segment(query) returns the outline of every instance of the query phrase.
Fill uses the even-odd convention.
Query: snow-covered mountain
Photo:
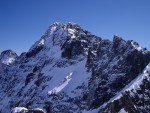
[[[112,41],[98,37],[83,29],[79,25],[70,22],[67,24],[56,22],[50,26],[43,36],[30,48],[28,52],[23,53],[18,57],[14,52],[6,51],[2,52],[0,58],[1,63],[0,64],[0,109],[1,113],[9,113],[13,108],[13,112],[21,107],[25,110],[37,108],[41,108],[48,113],[86,113],[95,113],[99,112],[102,113],[107,112],[115,113],[126,112],[133,113],[134,105],[137,108],[135,113],[143,111],[146,113],[150,110],[149,106],[150,104],[150,97],[149,93],[150,87],[148,86],[149,82],[149,73],[150,51],[141,47],[135,42],[131,40],[127,41],[118,36],[114,36]],[[137,87],[143,88],[140,92],[142,93],[142,97],[138,92],[138,88],[134,88]],[[145,102],[137,106],[137,105],[134,99],[138,101]],[[146,107],[141,105],[147,102]],[[127,98],[133,98],[128,102]]]

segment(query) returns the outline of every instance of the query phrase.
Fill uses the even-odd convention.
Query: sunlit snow
[[[71,29],[68,29],[68,31],[71,35],[71,38],[74,39],[75,37],[75,30]]]
[[[48,91],[49,96],[50,95],[53,94],[57,94],[58,93],[67,86],[69,82],[71,79],[71,77],[73,73],[72,72],[67,76],[66,76],[62,82],[62,84],[61,84],[50,91]]]
[[[39,45],[44,45],[44,41],[45,43],[44,39],[41,39],[39,43]]]
[[[138,45],[134,44],[136,42],[132,41],[131,44],[136,50],[141,51],[142,51],[142,47]]]
[[[12,109],[12,113],[25,113],[29,110],[27,108],[23,107],[14,107],[16,108]]]
[[[123,109],[122,109],[117,113],[129,113],[127,112]]]
[[[8,65],[12,63],[15,59],[16,58],[10,58],[12,57],[5,59],[1,62],[4,64]]]

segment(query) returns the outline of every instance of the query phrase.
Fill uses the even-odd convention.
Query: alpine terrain
[[[126,41],[120,37],[115,35],[112,41],[93,35],[89,31],[82,29],[79,25],[70,22],[67,24],[56,22],[50,26],[43,36],[30,48],[28,52],[24,52],[19,56],[11,50],[5,50],[0,55],[0,113],[149,113],[150,111],[150,51],[145,48],[142,48],[138,43],[131,40]]]

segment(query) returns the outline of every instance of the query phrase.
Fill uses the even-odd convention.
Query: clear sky
[[[61,22],[63,23],[74,22],[78,24],[83,28],[89,31],[94,34],[99,36],[103,38],[112,40],[113,35],[119,35],[126,40],[128,39],[137,41],[140,45],[149,49],[150,49],[150,0],[0,0],[0,52],[7,49],[11,49],[19,54],[28,50],[45,32],[49,26],[51,24],[55,22]]]

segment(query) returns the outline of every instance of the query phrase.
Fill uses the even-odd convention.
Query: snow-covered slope
[[[90,112],[95,113],[99,111],[100,107],[105,103],[107,108],[107,102],[120,92],[128,84],[132,81],[137,78],[138,76],[148,64],[150,60],[150,52],[147,50],[139,46],[136,42],[123,40],[120,36],[114,36],[112,41],[103,39],[94,35],[87,31],[83,29],[78,25],[74,23],[69,22],[68,24],[64,24],[57,22],[50,26],[43,36],[30,48],[28,52],[22,54],[18,57],[3,57],[6,55],[3,55],[0,65],[0,107],[0,111],[3,113],[10,113],[11,109],[18,107],[24,107],[28,109],[32,109],[36,108],[43,109],[48,113],[53,112],[59,113],[86,112]],[[7,61],[4,65],[4,58],[7,59],[12,58],[16,59],[12,63]],[[123,107],[118,110],[118,112],[127,111]]]
[[[100,113],[102,112],[107,113],[109,112],[114,113],[119,111],[119,109],[121,113],[123,113],[122,109],[128,113],[148,113],[150,110],[150,91],[149,87],[150,77],[150,62],[146,67],[141,74],[140,74],[133,80],[114,97],[110,99],[107,103],[100,107]],[[113,105],[113,109],[112,107]]]

